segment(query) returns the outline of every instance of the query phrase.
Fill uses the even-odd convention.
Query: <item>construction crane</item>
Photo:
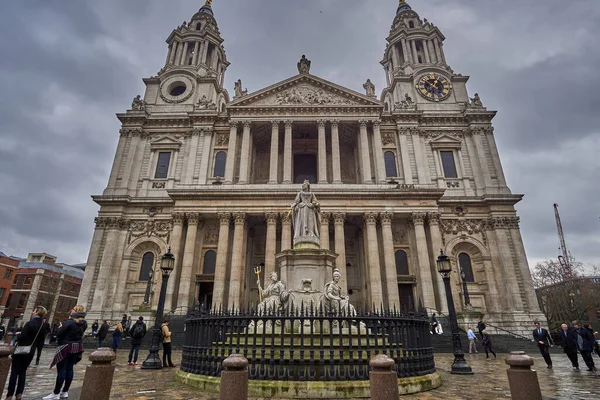
[[[559,262],[564,269],[564,273],[563,275],[565,280],[572,279],[572,267],[570,257],[567,249],[564,235],[559,213],[558,208],[558,204],[554,204],[555,215],[560,244],[561,253],[558,257]]]

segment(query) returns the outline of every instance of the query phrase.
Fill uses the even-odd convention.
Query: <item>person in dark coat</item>
[[[129,354],[128,361],[128,365],[137,365],[137,361],[140,347],[141,347],[142,341],[146,333],[146,326],[143,321],[143,317],[141,315],[138,320],[130,329],[129,334],[131,338],[131,348]]]
[[[92,335],[93,337],[97,337],[99,327],[98,320],[94,320],[94,321],[91,327],[92,331]]]
[[[432,313],[431,320],[431,332],[432,334],[436,334],[437,332],[438,320],[437,322],[436,314],[434,313]]]
[[[6,399],[12,399],[12,396],[16,394],[16,399],[20,400],[25,388],[26,372],[34,357],[34,351],[39,341],[43,338],[40,331],[43,330],[42,322],[42,318],[46,316],[47,311],[43,306],[38,306],[32,314],[32,319],[24,325],[20,333],[17,337],[18,346],[31,346],[31,351],[27,354],[12,355],[11,370],[7,392]]]
[[[5,328],[4,324],[0,324],[0,340],[1,342],[4,338],[6,331],[6,326]]]
[[[483,332],[486,328],[486,326],[484,322],[480,319],[479,319],[477,324],[477,328],[480,335],[483,340]]]
[[[482,330],[482,337],[483,347],[485,351],[486,355],[486,359],[489,359],[489,353],[487,352],[491,352],[494,356],[494,358],[497,358],[497,354],[493,351],[491,337],[486,330]]]
[[[578,321],[573,321],[572,324],[574,329],[577,333],[578,337],[578,348],[588,368],[588,371],[597,371],[592,357],[592,353],[594,348],[595,341],[593,335],[588,329],[584,327],[580,327]]]
[[[56,336],[58,331],[60,327],[60,323],[59,322],[55,322],[53,326],[50,338],[50,344],[52,344],[56,342],[57,338]]]
[[[568,328],[567,324],[562,324],[561,327],[560,338],[561,336],[561,346],[564,352],[568,357],[572,364],[573,369],[579,370],[578,358],[577,353],[577,334],[575,331]]]
[[[549,349],[551,345],[552,340],[549,333],[547,329],[541,328],[540,322],[535,322],[535,328],[533,331],[533,337],[538,346],[539,350],[545,361],[547,365],[547,368],[552,369],[552,362],[551,357],[549,353]]]
[[[98,331],[97,338],[98,336],[98,348],[101,348],[103,342],[107,336],[109,331],[110,327],[107,320],[105,320],[101,326]]]
[[[84,318],[86,314],[84,306],[78,305],[71,310],[69,319],[62,323],[57,333],[57,339],[58,345],[56,353],[50,366],[51,369],[56,364],[57,375],[53,393],[43,397],[43,400],[57,400],[68,397],[68,392],[74,376],[74,372],[73,367],[82,359],[83,349],[83,337],[88,325]]]
[[[119,322],[115,328],[113,332],[112,339],[112,349],[116,354],[117,350],[117,349],[121,347],[121,340],[124,328],[121,322]]]
[[[36,341],[37,345],[36,346],[36,365],[39,365],[39,363],[42,351],[45,343],[45,339],[46,337],[51,331],[50,325],[44,317],[42,320],[42,330],[40,331],[40,335],[44,339]]]

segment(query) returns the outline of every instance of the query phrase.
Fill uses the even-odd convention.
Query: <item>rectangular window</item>
[[[12,270],[8,269],[7,269],[5,273],[4,279],[8,279],[10,278],[12,274]]]
[[[13,294],[11,293],[9,293],[5,306],[7,308],[9,308],[10,304],[12,300]]]
[[[445,178],[458,178],[454,157],[453,151],[441,151],[440,153],[442,162],[443,170]]]
[[[171,152],[159,152],[158,161],[155,176],[156,179],[165,179],[168,177],[168,173],[171,155]]]
[[[26,277],[24,283],[24,285],[31,285],[32,281],[31,277]]]
[[[0,288],[0,299],[4,296],[6,289],[4,288]]]
[[[26,301],[27,297],[27,295],[23,293],[22,292],[18,300],[17,309],[23,309],[25,306]]]

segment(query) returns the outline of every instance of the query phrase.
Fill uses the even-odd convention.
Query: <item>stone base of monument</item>
[[[368,380],[356,381],[283,381],[261,380],[249,380],[248,397],[292,399],[314,399],[318,398],[335,399],[370,399],[370,384]],[[398,386],[400,395],[412,394],[432,390],[442,385],[442,380],[440,375],[437,371],[424,376],[402,378],[398,378]],[[182,383],[204,392],[218,393],[220,386],[220,378],[193,374],[178,370],[176,374],[176,380]]]
[[[280,253],[276,254],[276,264],[280,266],[280,279],[287,285],[287,289],[293,293],[300,292],[306,292],[316,303],[323,292],[325,284],[330,281],[333,273],[333,267],[337,254],[331,251],[317,248],[294,248],[296,249],[285,250]],[[295,306],[300,306],[300,299],[294,299]],[[305,284],[310,281],[310,285]]]

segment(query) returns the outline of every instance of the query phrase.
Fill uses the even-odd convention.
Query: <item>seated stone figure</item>
[[[333,280],[329,282],[325,285],[325,292],[323,296],[324,309],[327,314],[351,316],[355,316],[357,314],[354,306],[350,304],[348,295],[342,295],[342,289],[338,282],[339,282],[341,275],[340,271],[336,268],[333,273]]]
[[[276,272],[272,272],[270,275],[271,283],[266,288],[262,289],[259,281],[257,281],[258,287],[263,299],[261,303],[258,306],[258,315],[277,313],[283,309],[283,305],[287,302],[289,294],[286,290],[285,286],[282,282],[278,280],[278,276]]]

